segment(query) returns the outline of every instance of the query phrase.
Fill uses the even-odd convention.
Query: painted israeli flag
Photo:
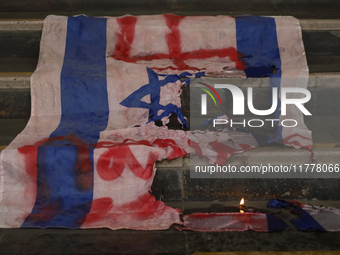
[[[180,108],[181,86],[189,83],[190,79],[224,72],[227,65],[229,74],[246,77],[272,77],[272,87],[306,87],[308,83],[301,83],[301,77],[308,78],[308,70],[298,21],[291,17],[257,17],[253,16],[181,17],[169,14],[165,15],[111,18],[105,18],[49,16],[45,19],[41,41],[39,63],[31,79],[32,112],[28,125],[1,154],[0,167],[0,227],[41,227],[91,228],[98,227],[144,229],[165,229],[174,223],[180,223],[179,210],[165,206],[163,202],[156,200],[149,192],[155,172],[155,162],[166,158],[170,159],[182,156],[190,152],[188,133],[144,124],[159,120],[166,124],[168,115],[176,113],[182,124],[186,126],[186,119]],[[288,110],[288,116],[281,116],[279,107],[276,112],[277,118],[298,118],[299,127],[287,129],[279,127],[273,139],[298,148],[312,148],[311,134],[303,123],[303,116]],[[285,77],[296,78],[294,82],[286,83]],[[242,152],[243,148],[232,151]],[[199,152],[199,143],[195,147]]]

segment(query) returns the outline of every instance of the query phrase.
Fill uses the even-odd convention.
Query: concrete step
[[[37,63],[39,52],[39,48],[42,26],[42,20],[0,20],[0,72],[33,72]],[[301,19],[302,32],[308,64],[311,72],[340,72],[340,50],[338,46],[340,43],[340,19],[331,20]]]
[[[112,16],[123,15],[127,13],[134,15],[143,14],[168,13],[172,13],[184,15],[228,15],[251,14],[272,16],[275,15],[293,15],[299,18],[339,18],[337,11],[340,9],[339,1],[333,0],[312,0],[303,0],[299,1],[291,0],[259,0],[255,1],[249,0],[245,0],[241,2],[236,0],[201,0],[197,1],[191,0],[131,0],[127,1],[93,0],[84,1],[70,0],[57,1],[53,0],[33,0],[28,4],[22,1],[7,1],[1,4],[0,18],[43,18],[50,13],[66,15],[74,15],[82,13],[92,16]]]

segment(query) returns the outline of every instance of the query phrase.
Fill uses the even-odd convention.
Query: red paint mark
[[[290,139],[294,137],[299,137],[304,139],[307,140],[311,141],[312,140],[308,138],[298,134],[294,134],[284,138],[283,141],[285,145],[293,145],[291,146],[295,145],[300,147],[303,148],[310,150],[312,150],[313,145],[311,145],[305,146],[301,145],[301,143],[297,141],[289,142]]]
[[[78,137],[73,134],[69,134],[68,136],[62,137],[60,136],[48,139],[46,142],[47,142],[47,147],[49,142],[58,141],[62,141],[62,140],[71,142],[70,143],[70,145],[76,145],[77,149],[77,160],[76,164],[77,174],[74,176],[77,187],[82,190],[91,190],[93,186],[93,182],[92,165],[90,157],[90,149],[91,145],[88,145]]]
[[[17,149],[24,156],[24,160],[26,167],[26,171],[29,176],[34,179],[38,178],[37,177],[37,155],[38,147],[32,146],[25,146]]]
[[[37,157],[38,147],[45,143],[48,147],[50,142],[56,141],[60,141],[65,140],[70,141],[70,145],[77,145],[77,162],[76,164],[77,174],[75,177],[75,181],[79,189],[87,190],[92,189],[93,183],[92,169],[92,165],[89,154],[90,146],[86,145],[81,139],[77,137],[73,134],[69,134],[68,136],[62,137],[60,136],[52,138],[47,139],[47,138],[37,142],[33,145],[25,146],[17,149],[18,151],[24,155],[24,159],[26,167],[26,171],[30,177],[37,179]]]
[[[153,143],[153,145],[155,145],[161,148],[172,148],[172,149],[171,153],[167,156],[168,161],[169,160],[183,156],[187,155],[186,151],[178,147],[178,146],[174,140],[170,139],[156,139]]]
[[[87,214],[86,218],[83,224],[83,226],[87,224],[90,224],[105,219],[109,212],[113,206],[113,201],[111,198],[107,197],[103,197],[103,198],[96,199],[92,201],[92,203],[91,210],[89,214]]]
[[[25,169],[27,173],[32,179],[36,180],[37,176],[37,157],[38,147],[42,145],[47,139],[42,139],[44,140],[41,140],[32,145],[23,146],[23,147],[16,149],[24,156],[24,160],[26,168]]]
[[[190,146],[190,147],[194,149],[195,153],[195,154],[201,158],[203,157],[203,153],[201,147],[200,149],[199,143],[197,143],[189,139],[188,138],[188,143]]]
[[[122,173],[124,169],[125,165],[125,160],[126,159],[122,158],[121,152],[122,152],[121,148],[117,147],[112,147],[102,154],[98,160],[97,165],[97,170],[98,174],[103,180],[110,181],[117,179]]]
[[[171,14],[164,14],[165,19],[170,32],[166,34],[166,39],[168,46],[169,54],[164,54],[160,53],[144,56],[130,56],[131,45],[135,36],[135,26],[137,21],[137,17],[125,17],[117,19],[121,32],[116,34],[118,38],[115,49],[111,57],[112,57],[118,60],[122,60],[126,62],[135,63],[139,61],[151,61],[157,59],[171,59],[173,63],[176,67],[170,66],[164,68],[152,67],[150,68],[157,70],[163,70],[167,69],[174,70],[197,70],[198,68],[189,66],[184,63],[185,60],[196,59],[205,59],[215,57],[223,58],[228,57],[231,61],[235,62],[236,69],[241,70],[247,69],[245,61],[240,60],[241,56],[234,47],[231,47],[219,49],[204,49],[188,52],[182,52],[181,38],[180,34],[179,25],[184,16],[178,16]]]
[[[158,217],[161,216],[165,208],[165,204],[161,201],[156,201],[155,197],[148,193],[146,193],[135,200],[120,207],[120,209],[122,209],[128,212],[130,213],[128,214],[133,214],[134,218],[138,219],[142,219],[142,220],[154,217]]]
[[[194,214],[185,216],[185,219],[183,225],[189,227],[184,227],[183,229],[191,230],[196,231],[213,231],[217,232],[230,231],[245,231],[249,229],[256,231],[267,232],[268,230],[267,217],[259,217],[259,215],[263,215],[265,214],[253,213],[196,213]],[[214,219],[213,221],[211,220],[212,224],[206,225],[207,221],[204,221],[207,219]]]
[[[218,153],[215,164],[224,165],[227,160],[233,155],[236,150],[235,149],[224,144],[220,143],[216,141],[214,141],[209,143],[209,145]]]
[[[36,197],[37,193],[37,161],[38,147],[44,143],[47,139],[44,139],[37,142],[32,145],[23,146],[23,147],[17,149],[19,153],[23,154],[25,165],[25,169],[27,174],[32,180],[32,185],[30,185],[26,186],[25,192],[25,196],[30,197]],[[26,219],[29,214],[24,218]]]
[[[100,198],[93,201],[90,213],[86,217],[85,221],[82,225],[82,228],[93,227],[97,225],[102,226],[105,221],[120,221],[122,218],[132,220],[144,220],[152,218],[160,217],[164,212],[167,207],[165,205],[162,201],[156,201],[155,197],[148,193],[140,196],[136,199],[128,203],[124,204],[120,206],[114,206],[112,199],[108,197]]]
[[[157,156],[152,153],[152,151],[148,150],[145,151],[145,157],[147,157],[147,163],[145,167],[142,167],[139,162],[134,155],[129,147],[131,145],[142,145],[150,147],[152,146],[156,146],[160,148],[170,148],[172,149],[171,153],[166,157],[169,159],[173,159],[182,156],[186,156],[186,151],[182,149],[178,146],[174,140],[170,139],[156,139],[152,144],[146,140],[136,141],[126,139],[121,143],[103,142],[99,142],[95,148],[107,148],[108,150],[103,153],[99,158],[97,164],[97,170],[98,174],[103,180],[110,181],[114,180],[120,177],[126,165],[130,168],[130,169],[136,176],[146,180],[152,176],[155,162],[158,158]]]
[[[138,177],[145,180],[149,179],[152,175],[153,173],[154,165],[157,159],[155,157],[152,153],[149,152],[145,152],[149,154],[148,157],[147,163],[145,168],[140,165],[140,164],[131,151],[128,147],[126,148],[128,149],[126,155],[127,164],[132,172]]]
[[[113,55],[118,60],[123,60],[129,57],[131,46],[132,43],[134,39],[135,29],[135,25],[137,21],[136,17],[129,16],[127,17],[117,18],[117,21],[121,29],[121,33],[117,33],[117,38],[118,36],[117,42]]]
[[[41,205],[38,211],[40,212],[38,213],[33,213],[29,214],[26,220],[27,221],[33,222],[37,222],[49,220],[51,219],[60,212],[61,208],[61,203],[59,202],[54,202],[56,203],[45,205],[47,206],[41,207]]]
[[[77,160],[76,167],[80,173],[81,174],[85,174],[91,172],[92,166],[91,161],[89,155],[90,146],[86,144],[78,137],[73,134],[69,134],[68,136],[62,137],[60,136],[48,139],[47,142],[66,140],[72,142],[69,144],[76,145],[77,147]]]
[[[180,21],[185,17],[183,16],[178,16],[171,14],[165,14],[163,15],[166,19],[166,23],[168,27],[170,30],[170,32],[166,34],[166,40],[168,45],[169,51],[169,56],[168,58],[172,59],[173,63],[175,64],[177,68],[182,70],[187,69],[191,69],[189,66],[184,63],[184,59],[181,52],[181,38],[180,34],[179,25]]]
[[[144,140],[136,142],[130,140],[126,140],[122,143],[112,143],[110,147],[108,142],[98,143],[99,147],[106,147],[109,149],[101,155],[98,160],[97,165],[97,170],[98,174],[103,180],[110,181],[117,179],[122,173],[126,165],[127,165],[134,174],[138,177],[145,180],[149,179],[152,175],[155,162],[158,159],[149,151],[145,151],[147,157],[148,157],[146,166],[142,167],[130,149],[128,145],[141,145],[152,146],[149,142]]]

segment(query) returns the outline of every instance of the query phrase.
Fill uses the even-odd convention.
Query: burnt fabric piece
[[[286,208],[295,207],[302,206],[300,205],[302,204],[297,201],[289,201],[277,199],[271,199],[273,200],[269,200],[267,206],[270,208]]]
[[[210,163],[224,164],[232,155],[256,148],[259,144],[250,133],[236,131],[224,132],[170,130],[165,127],[156,127],[153,122],[158,120],[167,125],[169,115],[175,113],[184,127],[187,121],[181,109],[181,86],[189,84],[191,79],[207,76],[237,77],[268,76],[274,79],[277,87],[291,86],[305,88],[308,81],[308,71],[298,21],[291,17],[264,18],[251,16],[237,17],[222,16],[212,17],[166,15],[93,18],[83,16],[67,17],[50,15],[44,21],[38,66],[31,78],[32,114],[26,127],[0,155],[0,226],[5,228],[34,227],[94,228],[105,227],[113,229],[167,229],[172,224],[181,223],[179,210],[167,206],[153,197],[150,190],[156,169],[156,161],[175,159],[191,153],[209,158]],[[289,110],[287,116],[278,115],[279,119],[297,118],[300,126],[288,130],[279,126],[277,131],[283,144],[299,148],[312,148],[311,134],[303,123],[303,117]],[[249,42],[259,45],[264,39],[267,45],[259,51],[248,47]],[[295,78],[287,83],[284,77]],[[293,80],[302,77],[304,82]],[[270,221],[262,215],[264,222]]]
[[[319,231],[336,232],[340,232],[340,210],[336,208],[331,207],[315,206],[306,204],[302,204],[301,207],[297,207],[291,212],[298,215],[298,219],[294,219],[292,222],[299,230],[306,231]]]
[[[295,227],[302,231],[311,231],[332,232],[336,232],[340,231],[340,210],[336,208],[330,207],[317,206],[306,204],[302,204],[297,201],[289,201],[273,199],[268,202],[268,207],[277,208],[289,208],[294,207],[291,211],[292,213],[297,215],[298,218],[291,220]]]
[[[261,232],[268,232],[284,230],[287,226],[281,219],[277,217],[272,215],[268,215],[260,213],[196,213],[191,215],[185,215],[183,218],[184,222],[183,223],[184,227],[183,230],[203,231],[207,232],[212,231],[216,232],[227,231],[242,231],[251,230]]]

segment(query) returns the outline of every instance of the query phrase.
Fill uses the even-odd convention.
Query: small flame
[[[240,210],[240,213],[244,213],[244,211],[242,210]]]
[[[240,205],[244,205],[244,198],[242,198],[240,202]]]

